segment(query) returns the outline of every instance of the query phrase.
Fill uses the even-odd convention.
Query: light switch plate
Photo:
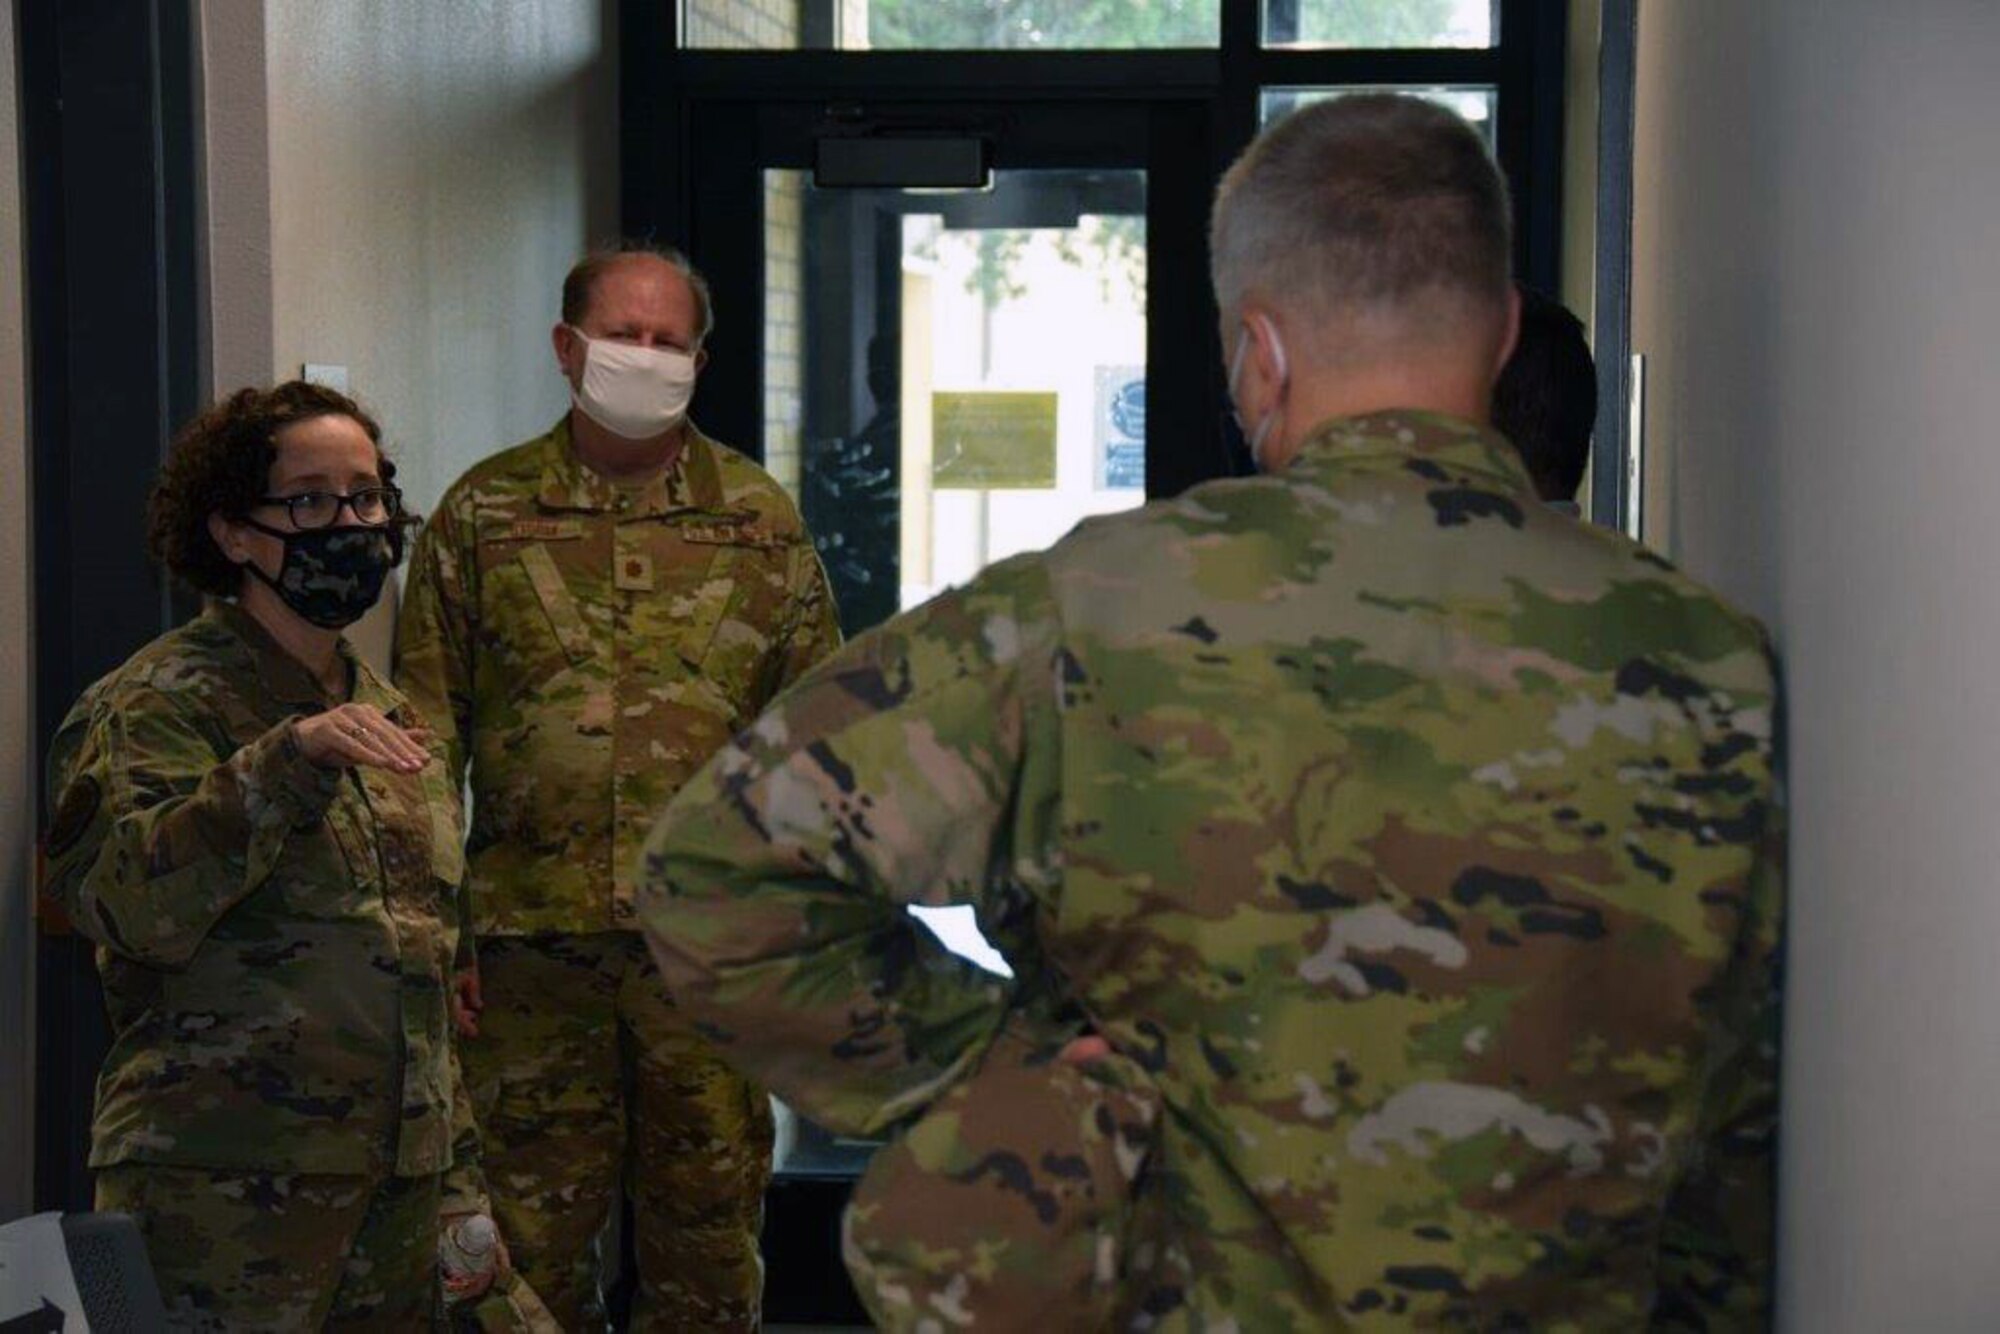
[[[305,363],[302,368],[302,379],[325,386],[343,394],[349,393],[349,368],[343,365],[319,363]]]

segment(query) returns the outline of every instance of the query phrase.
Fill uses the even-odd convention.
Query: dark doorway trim
[[[57,725],[84,687],[169,625],[175,609],[135,534],[143,531],[145,498],[173,425],[191,413],[198,400],[197,69],[192,6],[185,0],[16,0],[23,157],[35,595],[34,646],[38,769]],[[108,1037],[91,951],[83,941],[56,928],[38,943],[37,997],[35,1197],[39,1208],[88,1208],[90,1187],[86,1158],[95,1080]]]
[[[1594,303],[1593,327],[1600,403],[1592,447],[1590,518],[1604,527],[1624,528],[1634,480],[1628,466],[1631,380],[1630,317],[1637,0],[1603,0],[1599,54],[1599,104]]]
[[[1192,135],[1159,151],[1208,155],[1209,184],[1256,132],[1260,92],[1270,86],[1372,86],[1493,85],[1500,96],[1494,143],[1516,204],[1515,272],[1534,287],[1554,291],[1560,277],[1561,188],[1567,0],[1506,0],[1498,6],[1498,44],[1486,50],[1300,50],[1264,47],[1260,30],[1261,0],[1222,0],[1219,46],[1207,50],[1006,52],[683,51],[678,40],[678,6],[661,0],[620,0],[623,224],[627,232],[687,247],[699,264],[719,268],[696,219],[715,212],[715,191],[735,192],[743,230],[760,217],[761,198],[738,182],[697,179],[692,163],[719,160],[718,144],[754,156],[761,150],[757,121],[782,106],[810,119],[893,106],[918,115],[926,105],[1025,102],[1099,103],[1113,117],[1121,105],[1160,108]],[[1182,300],[1157,283],[1148,295],[1159,315],[1172,308],[1184,316],[1170,343],[1148,352],[1153,419],[1215,423],[1192,465],[1148,455],[1149,493],[1166,496],[1248,459],[1222,417],[1224,393],[1205,276],[1196,295]],[[762,321],[753,293],[733,293],[700,410],[735,431],[732,440],[756,449]],[[1180,217],[1205,231],[1205,190],[1150,209],[1155,245],[1162,221]],[[1170,162],[1153,163],[1156,191]],[[723,369],[724,351],[739,370],[736,381]],[[1203,306],[1201,319],[1189,318],[1188,304]],[[756,242],[731,237],[722,246]]]

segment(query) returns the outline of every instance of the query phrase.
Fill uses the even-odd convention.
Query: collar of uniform
[[[569,418],[567,413],[546,436],[539,503],[547,509],[597,512],[621,509],[634,516],[660,515],[689,509],[720,511],[723,497],[716,445],[690,421],[685,424],[682,448],[672,468],[637,492],[621,488],[594,472],[576,456],[571,440]]]
[[[1437,412],[1397,409],[1329,421],[1308,434],[1287,471],[1303,468],[1344,467],[1382,461],[1401,463],[1421,459],[1454,472],[1477,475],[1520,496],[1534,497],[1534,490],[1517,450],[1498,432],[1463,419]]]
[[[408,727],[418,721],[405,696],[395,687],[381,677],[366,660],[353,652],[344,637],[339,644],[339,649],[350,664],[354,684],[352,702],[370,704],[402,726]]]
[[[331,699],[307,667],[285,650],[255,617],[234,603],[210,598],[204,605],[203,618],[232,637],[256,671],[265,690],[276,699],[289,704],[309,705],[321,711],[339,702]],[[363,700],[363,682],[372,676],[343,637],[336,642],[336,651],[345,662],[356,685],[354,699]],[[379,698],[367,698],[367,702],[380,704]]]

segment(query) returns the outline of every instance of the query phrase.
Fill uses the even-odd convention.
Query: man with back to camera
[[[1525,285],[1518,285],[1521,307],[1517,342],[1495,385],[1492,400],[1492,425],[1518,449],[1537,493],[1544,503],[1575,518],[1582,513],[1575,500],[1587,466],[1598,401],[1595,363],[1580,319],[1558,302]]]
[[[400,626],[397,681],[446,738],[455,777],[469,772],[473,803],[466,884],[479,945],[477,970],[463,979],[462,1062],[486,1139],[492,1197],[517,1264],[566,1330],[603,1325],[606,1226],[629,1178],[638,1269],[633,1328],[748,1330],[758,1327],[762,1274],[757,1238],[773,1136],[766,1094],[730,1071],[670,1003],[637,932],[631,877],[646,830],[674,790],[731,734],[839,639],[824,576],[790,499],[761,468],[703,435],[685,417],[711,321],[707,286],[677,251],[633,247],[586,256],[566,278],[552,344],[574,405],[549,433],[478,464],[448,490],[418,544]]]
[[[1084,524],[1049,551],[1017,557],[856,641],[817,668],[684,787],[649,841],[639,910],[669,986],[730,1059],[836,1130],[902,1130],[857,1189],[844,1237],[859,1291],[887,1328],[1289,1329],[1755,1327],[1768,1316],[1783,819],[1775,772],[1778,681],[1764,630],[1649,551],[1541,506],[1513,447],[1482,422],[1515,330],[1505,189],[1477,134],[1450,112],[1413,98],[1369,94],[1313,105],[1262,133],[1220,184],[1211,258],[1231,395],[1262,472]],[[1015,975],[979,974],[931,945],[904,906],[970,902]]]

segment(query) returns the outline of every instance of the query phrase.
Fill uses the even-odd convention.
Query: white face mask
[[[698,374],[695,356],[675,349],[646,347],[590,338],[571,325],[571,330],[587,347],[580,385],[572,388],[573,403],[588,417],[613,435],[632,440],[647,440],[661,435],[684,418]]]
[[[1248,441],[1254,463],[1260,471],[1264,471],[1263,446],[1281,418],[1282,407],[1275,405],[1259,422],[1247,429]],[[1264,316],[1253,316],[1263,324],[1273,351],[1278,379],[1278,395],[1281,399],[1288,384],[1288,364],[1282,340],[1274,324]],[[1233,351],[1227,379],[1227,389],[1233,403],[1249,343],[1247,317]],[[1244,425],[1239,410],[1236,418],[1240,430]]]

